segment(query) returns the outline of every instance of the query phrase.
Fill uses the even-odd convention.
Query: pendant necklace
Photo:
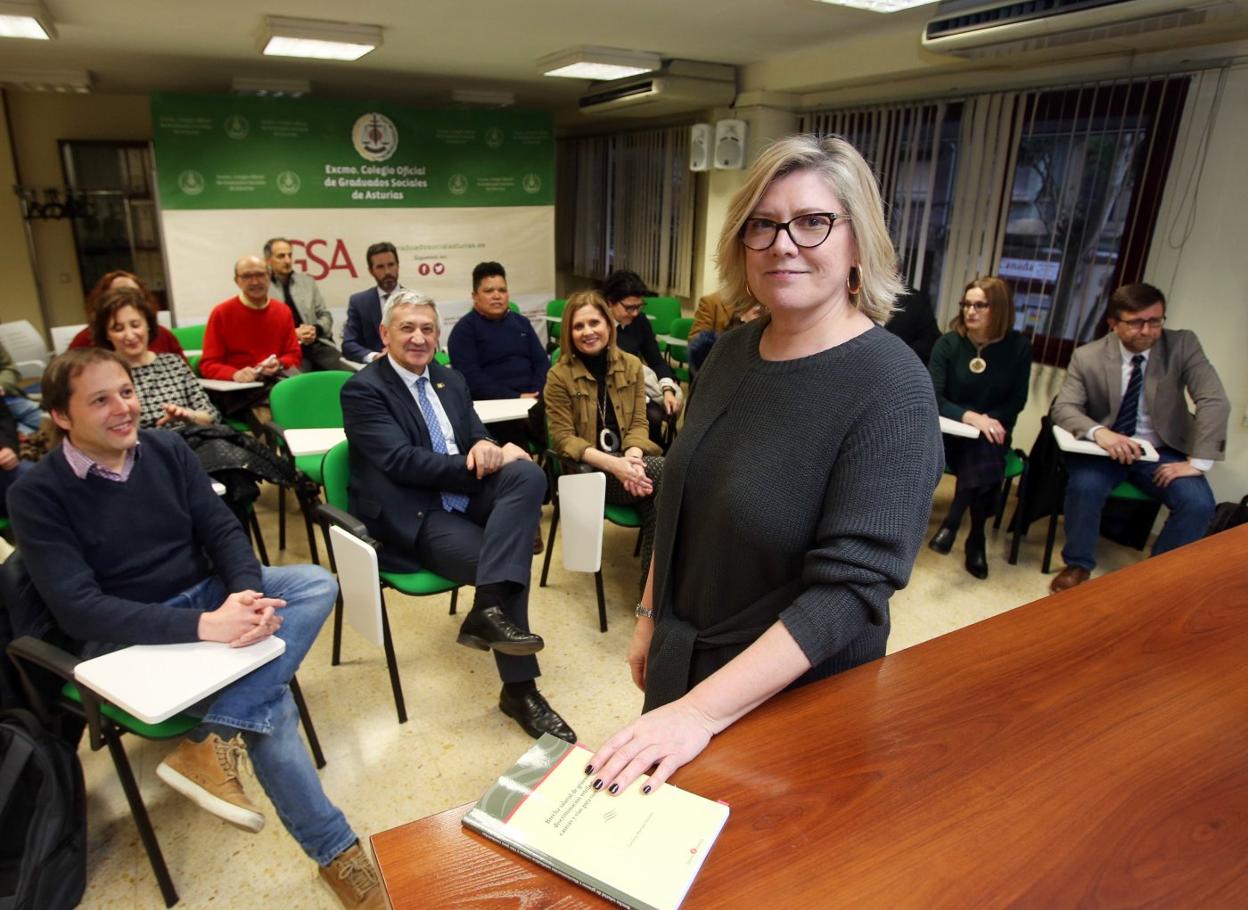
[[[601,428],[598,436],[599,450],[609,454],[617,454],[620,450],[620,436],[606,424],[606,397],[605,393],[598,398],[597,407]]]
[[[983,344],[976,344],[972,341],[971,343],[976,347],[976,356],[969,361],[969,368],[972,373],[977,375],[981,374],[985,371],[987,366],[986,361],[982,356],[982,352],[987,343]]]

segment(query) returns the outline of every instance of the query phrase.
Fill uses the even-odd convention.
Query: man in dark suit
[[[1066,543],[1062,553],[1065,565],[1049,588],[1055,593],[1085,582],[1094,566],[1101,511],[1111,489],[1125,478],[1167,506],[1171,513],[1152,550],[1154,556],[1203,537],[1216,504],[1205,475],[1215,460],[1224,460],[1230,406],[1222,384],[1193,332],[1163,329],[1166,299],[1157,288],[1141,283],[1119,287],[1110,298],[1107,336],[1076,349],[1064,383],[1051,410],[1052,421],[1078,438],[1095,441],[1109,456],[1067,455],[1068,479],[1065,503]],[[1143,451],[1134,438],[1145,439],[1157,448],[1161,460],[1155,465],[1137,461]],[[1185,393],[1193,399],[1196,414],[1188,413]]]
[[[350,508],[386,546],[378,553],[384,569],[410,572],[424,567],[458,582],[477,587],[473,607],[460,628],[458,643],[493,652],[503,684],[499,708],[535,738],[545,731],[574,743],[576,735],[536,689],[534,679],[540,674],[534,653],[544,647],[542,639],[528,631],[527,613],[533,542],[539,523],[546,476],[517,445],[494,443],[475,413],[466,383],[458,373],[433,361],[440,333],[436,304],[425,295],[401,290],[387,301],[379,331],[387,353],[349,379],[341,395],[346,434],[350,444]]]
[[[395,246],[387,241],[372,244],[366,251],[366,260],[369,271],[376,281],[376,286],[352,295],[348,302],[348,311],[343,332],[343,353],[349,360],[360,363],[369,363],[385,352],[378,328],[382,320],[382,309],[387,298],[400,288],[398,254]]]

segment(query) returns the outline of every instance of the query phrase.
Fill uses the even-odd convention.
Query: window
[[[688,171],[688,126],[562,140],[558,146],[559,182],[556,222],[556,245],[558,266],[588,278],[602,278],[615,269],[631,269],[657,294],[684,296],[691,294],[695,205],[694,175]]]
[[[957,102],[924,102],[806,115],[801,127],[820,134],[841,133],[863,152],[879,179],[890,228],[907,282],[929,293],[939,322],[946,323],[967,281],[979,276],[997,273],[1014,287],[1018,328],[1032,336],[1037,360],[1065,366],[1074,347],[1103,333],[1107,297],[1119,284],[1142,280],[1165,180],[1180,127],[1191,74],[1084,84],[1074,87],[976,95]]]

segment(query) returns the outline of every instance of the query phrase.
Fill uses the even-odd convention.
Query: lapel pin
[[[446,388],[445,387],[445,383],[441,382],[439,382],[435,384],[435,388],[440,389]]]

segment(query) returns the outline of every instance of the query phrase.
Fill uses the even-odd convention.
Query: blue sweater
[[[212,490],[211,482],[191,450],[178,434],[157,430],[140,430],[141,451],[126,482],[120,483],[92,475],[76,478],[59,447],[47,455],[10,490],[8,500],[14,532],[30,577],[61,629],[74,640],[132,645],[198,641],[199,611],[168,606],[163,603],[215,573],[230,592],[261,589],[260,568],[238,519]]]
[[[539,392],[544,388],[549,359],[529,320],[520,314],[509,311],[502,320],[489,320],[473,309],[457,322],[451,332],[448,343],[448,351],[453,368],[466,377],[473,400],[513,398],[523,393]]]

